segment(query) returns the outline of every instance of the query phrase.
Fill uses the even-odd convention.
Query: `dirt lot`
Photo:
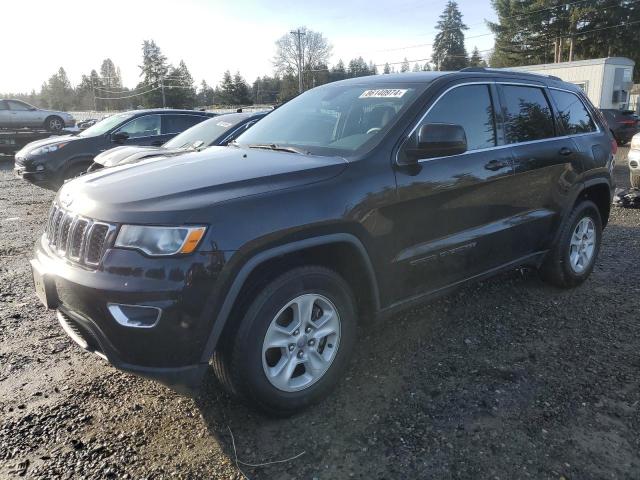
[[[40,233],[53,194],[13,178],[11,161],[0,162],[0,478],[174,478],[329,479],[462,478],[639,479],[640,471],[640,210],[614,209],[596,269],[588,282],[576,290],[562,291],[542,284],[532,272],[515,272],[464,289],[444,299],[360,332],[360,339],[349,374],[330,399],[306,413],[287,420],[271,420],[256,414],[221,393],[212,380],[199,401],[182,397],[157,384],[116,371],[95,355],[83,352],[64,335],[52,314],[40,306],[33,293],[28,262],[32,246]],[[616,173],[620,184],[628,185],[623,148]],[[259,467],[247,466],[299,456],[293,460]]]

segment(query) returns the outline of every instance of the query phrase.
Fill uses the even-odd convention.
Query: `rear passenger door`
[[[562,210],[580,169],[580,156],[573,140],[565,134],[555,120],[548,92],[544,86],[533,84],[512,84],[504,83],[498,85],[502,110],[504,134],[506,144],[511,145],[514,165],[513,196],[516,213],[520,221],[513,233],[511,248],[523,255],[546,249],[551,238],[561,218]]]
[[[204,116],[184,114],[167,114],[162,116],[162,143],[164,143],[180,133],[207,119],[209,117]]]
[[[0,100],[0,128],[9,128],[11,125],[11,113],[8,107],[7,100]]]

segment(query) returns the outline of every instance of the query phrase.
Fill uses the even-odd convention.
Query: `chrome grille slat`
[[[76,215],[63,209],[55,203],[51,208],[45,229],[46,239],[54,253],[59,256],[67,258],[73,262],[95,268],[99,265],[105,251],[112,239],[116,226],[112,224],[97,221]]]

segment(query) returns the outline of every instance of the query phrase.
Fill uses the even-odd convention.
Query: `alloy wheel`
[[[593,258],[595,250],[596,234],[595,222],[589,217],[583,217],[577,224],[571,236],[569,258],[571,267],[574,272],[580,274],[588,268]]]
[[[334,360],[339,347],[341,332],[341,323],[339,314],[333,303],[323,295],[310,293],[301,295],[288,302],[276,315],[269,325],[263,342],[262,359],[264,373],[271,384],[281,391],[294,392],[306,389],[324,376]]]

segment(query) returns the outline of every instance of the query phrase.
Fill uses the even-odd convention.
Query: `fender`
[[[302,240],[285,244],[260,252],[249,259],[242,267],[235,277],[232,284],[224,298],[224,301],[218,313],[201,358],[201,362],[208,362],[212,356],[216,345],[229,317],[236,300],[250,274],[261,264],[276,257],[313,247],[330,244],[347,243],[355,247],[364,262],[367,272],[367,277],[372,288],[376,311],[380,311],[380,300],[377,279],[369,256],[364,246],[355,235],[344,233],[337,233]]]

